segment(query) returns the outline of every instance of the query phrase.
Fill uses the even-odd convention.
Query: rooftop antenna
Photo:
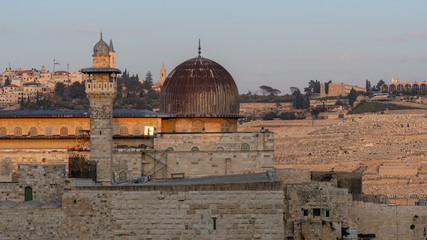
[[[201,48],[200,37],[199,40],[198,52],[199,58],[201,53]]]

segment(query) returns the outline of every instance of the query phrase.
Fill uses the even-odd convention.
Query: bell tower
[[[115,52],[112,40],[112,38],[110,38],[109,48],[110,62],[110,68],[116,68],[116,52]]]
[[[162,86],[166,78],[166,70],[164,65],[163,62],[160,70],[160,79],[159,81]]]
[[[86,94],[90,102],[90,160],[97,162],[97,181],[103,184],[110,184],[114,178],[112,168],[112,143],[113,127],[112,122],[113,106],[113,102],[116,96],[117,86],[117,74],[121,73],[120,69],[113,68],[111,64],[110,47],[103,41],[101,32],[101,37],[94,47],[93,52],[93,64],[91,68],[86,68],[79,70],[89,76],[86,82]],[[115,67],[115,58],[114,65]]]

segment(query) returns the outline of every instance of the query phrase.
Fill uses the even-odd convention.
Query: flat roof
[[[90,110],[0,110],[0,118],[90,118]],[[130,109],[131,110],[123,109],[113,110],[113,117],[129,118],[136,117],[147,117],[145,118],[154,117],[156,118],[161,117],[168,117],[169,115],[148,110],[144,110]]]

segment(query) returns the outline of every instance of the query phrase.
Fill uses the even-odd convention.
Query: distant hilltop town
[[[2,86],[0,89],[0,105],[6,106],[16,104],[22,101],[34,101],[39,96],[40,98],[44,94],[53,92],[55,88],[56,83],[60,82],[65,84],[69,84],[75,82],[79,82],[81,83],[87,79],[86,75],[80,72],[57,71],[53,72],[47,71],[44,65],[41,70],[34,69],[28,70],[6,68],[4,72],[0,74],[0,85]]]

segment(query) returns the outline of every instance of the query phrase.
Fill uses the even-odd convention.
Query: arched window
[[[26,187],[25,190],[25,201],[29,201],[33,200],[32,192],[32,188],[30,187]]]
[[[0,138],[2,136],[6,136],[7,134],[7,129],[4,127],[0,127]]]
[[[22,129],[20,127],[16,127],[14,130],[14,136],[22,136]]]
[[[199,148],[197,147],[192,147],[191,150],[191,152],[199,152]]]
[[[224,148],[223,147],[219,147],[215,150],[218,151],[224,151]]]
[[[121,171],[119,174],[119,180],[122,182],[127,181],[127,175],[125,171]]]
[[[125,136],[129,134],[128,132],[128,128],[126,127],[121,127],[120,130],[120,135]]]
[[[230,130],[230,124],[227,120],[223,120],[221,123],[221,132],[229,132]]]
[[[141,131],[139,127],[134,127],[133,130],[133,135],[141,135]]]
[[[68,135],[68,128],[66,127],[61,127],[60,130],[60,134],[61,136],[65,136]]]
[[[83,130],[82,132],[83,128],[80,126],[79,126],[75,128],[75,134],[76,136],[80,136],[83,135]]]
[[[203,132],[205,129],[205,125],[203,121],[199,120],[194,120],[192,123],[192,132]]]
[[[38,131],[36,127],[31,127],[29,133],[30,136],[37,136],[38,135]]]
[[[46,127],[45,131],[45,135],[50,136],[53,134],[53,131],[51,127]]]
[[[168,147],[166,150],[166,152],[174,152],[174,149],[172,147]]]
[[[250,151],[250,147],[249,144],[245,143],[243,143],[241,147],[241,151]]]

